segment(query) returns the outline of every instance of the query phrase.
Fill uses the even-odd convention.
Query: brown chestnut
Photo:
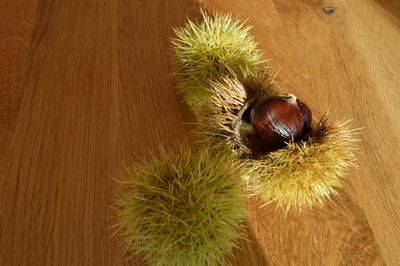
[[[303,119],[304,125],[303,134],[308,132],[311,129],[312,115],[310,108],[304,103],[298,99],[296,101]]]
[[[250,119],[251,131],[247,130],[250,133],[245,136],[250,149],[256,152],[268,152],[282,147],[293,138],[295,141],[300,139],[306,131],[310,129],[312,115],[310,110],[306,104],[298,100],[296,96],[292,94],[289,94],[285,96],[276,96],[258,100],[251,108],[250,115]]]

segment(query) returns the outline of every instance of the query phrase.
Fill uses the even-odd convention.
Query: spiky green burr
[[[186,149],[179,154],[168,154],[164,152],[158,157],[129,169],[127,178],[121,182],[121,190],[118,197],[117,208],[119,221],[118,226],[125,243],[126,250],[133,254],[141,254],[154,265],[217,265],[225,263],[226,256],[230,254],[237,241],[244,236],[244,222],[247,212],[245,207],[246,191],[240,177],[243,169],[238,165],[233,163],[228,155],[224,153],[217,153],[206,147],[197,153],[193,153]]]
[[[327,118],[323,118],[312,130],[306,141],[290,142],[285,147],[257,158],[247,159],[245,164],[247,168],[253,169],[253,172],[247,176],[252,188],[265,202],[269,202],[273,201],[286,212],[292,207],[300,210],[305,207],[310,208],[317,206],[323,206],[325,202],[331,198],[344,183],[344,178],[348,173],[350,167],[355,166],[357,144],[357,130],[348,129],[347,122],[327,122]]]
[[[343,179],[348,173],[349,168],[354,165],[356,157],[358,130],[350,130],[347,123],[329,122],[325,116],[318,122],[314,121],[311,131],[304,140],[296,142],[290,142],[283,148],[264,154],[253,153],[245,144],[240,134],[241,114],[250,100],[278,95],[279,91],[274,85],[270,74],[250,75],[242,82],[235,78],[227,77],[221,82],[212,83],[211,90],[214,94],[210,98],[207,106],[199,117],[198,122],[200,129],[200,135],[206,143],[210,143],[216,148],[231,153],[231,159],[238,162],[248,171],[243,177],[247,182],[249,190],[263,199],[266,203],[275,202],[287,212],[292,206],[298,209],[321,205],[333,195],[337,189],[343,186]]]
[[[212,17],[203,12],[203,22],[196,24],[189,20],[185,27],[175,29],[176,37],[171,40],[173,47],[173,60],[175,67],[175,74],[178,79],[178,89],[183,95],[185,101],[196,115],[198,114],[210,95],[209,86],[209,81],[218,81],[224,76],[230,74],[234,74],[240,78],[246,73],[251,72],[256,72],[261,62],[260,59],[261,53],[249,32],[250,28],[246,26],[238,20],[232,19],[231,15],[227,14],[216,14]]]

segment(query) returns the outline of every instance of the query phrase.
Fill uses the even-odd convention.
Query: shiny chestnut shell
[[[267,150],[276,149],[284,146],[284,141],[290,141],[293,136],[296,140],[302,135],[304,124],[302,116],[296,102],[291,102],[289,98],[276,96],[277,97],[272,97],[262,100],[255,104],[251,111],[250,117],[251,119],[251,124],[257,141],[259,146],[255,149]]]
[[[297,104],[303,119],[304,125],[303,134],[309,132],[309,131],[311,128],[312,117],[312,113],[309,107],[304,103],[298,99],[296,101]]]
[[[250,115],[251,133],[245,136],[248,145],[251,150],[255,152],[266,152],[275,150],[284,146],[286,142],[290,141],[292,138],[296,141],[300,139],[311,127],[312,114],[308,106],[299,100],[293,94],[289,94],[286,96],[275,96],[259,100],[251,106]]]

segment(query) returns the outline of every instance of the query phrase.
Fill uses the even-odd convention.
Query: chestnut
[[[267,152],[275,150],[284,146],[286,142],[290,141],[292,138],[296,141],[300,139],[311,127],[311,123],[312,115],[310,110],[306,104],[297,99],[296,95],[288,94],[285,96],[275,96],[258,100],[251,106],[249,123],[242,121],[243,127],[247,127],[244,136],[250,149],[255,152]]]
[[[312,114],[310,108],[304,103],[298,99],[296,101],[303,119],[304,124],[303,133],[308,133],[311,128],[312,116]]]

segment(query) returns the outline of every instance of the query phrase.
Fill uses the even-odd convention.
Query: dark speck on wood
[[[336,9],[336,7],[326,7],[322,9],[324,10],[323,11],[327,14],[332,14]]]

